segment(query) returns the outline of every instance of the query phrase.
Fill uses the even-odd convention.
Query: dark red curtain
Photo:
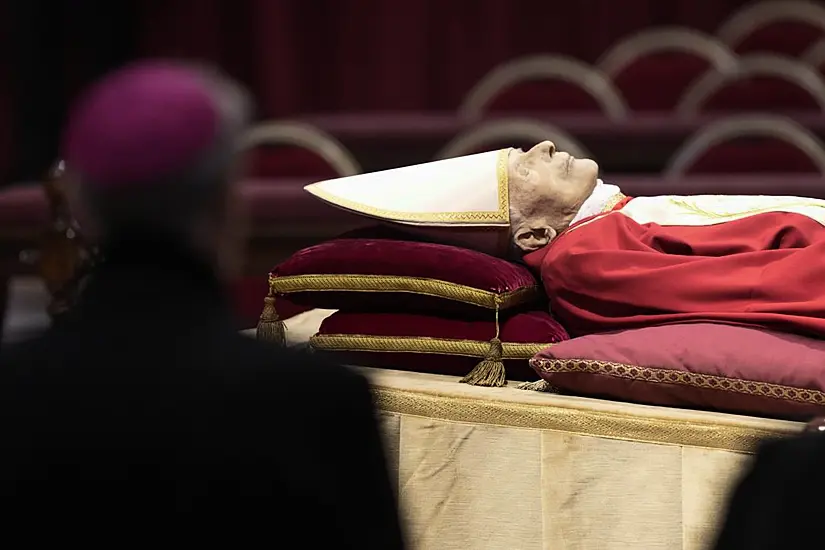
[[[15,112],[14,155],[16,177],[27,175],[55,153],[57,129],[67,100],[79,86],[104,70],[134,56],[172,56],[217,62],[254,91],[262,118],[299,116],[306,113],[355,110],[447,110],[455,108],[473,84],[495,65],[517,56],[546,52],[562,53],[591,62],[621,37],[651,26],[685,25],[713,33],[724,18],[747,0],[407,0],[141,0],[131,13],[125,0],[54,0],[53,8],[37,16],[28,11],[27,18],[53,22],[49,32],[62,38],[47,50],[23,37],[27,49],[43,51],[39,56],[18,53],[18,66],[34,63],[25,82],[12,75],[18,91],[6,109]],[[27,6],[40,3],[36,0],[9,0]],[[30,119],[37,121],[38,131],[31,130]],[[0,94],[0,125],[4,105]],[[37,86],[50,88],[48,92],[36,90]]]
[[[149,55],[176,55],[217,60],[256,91],[263,117],[278,117],[310,112],[352,110],[453,109],[470,87],[494,65],[516,56],[545,52],[563,53],[591,62],[620,38],[646,27],[662,25],[685,25],[711,32],[744,0],[697,1],[693,0],[564,0],[418,0],[405,2],[392,0],[154,0],[142,2],[140,51]]]

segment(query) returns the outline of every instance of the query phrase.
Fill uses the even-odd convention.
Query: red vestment
[[[738,219],[704,225],[661,225],[657,223],[640,223],[617,210],[580,222],[560,235],[547,247],[525,257],[525,261],[540,273],[554,313],[573,335],[690,321],[710,321],[749,325],[825,337],[825,225],[804,214],[780,211],[760,212]]]

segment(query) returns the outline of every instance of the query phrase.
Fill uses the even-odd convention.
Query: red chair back
[[[807,22],[795,20],[783,20],[770,23],[756,30],[745,38],[738,44],[733,47],[734,51],[741,54],[750,53],[774,53],[794,57],[802,55],[810,46],[823,37],[823,31],[821,27]]]
[[[802,88],[795,83],[778,77],[764,76],[753,76],[748,78],[729,83],[708,98],[702,107],[703,112],[714,112],[783,111],[803,111],[808,110],[817,111],[821,110],[820,104],[810,92]]]
[[[255,148],[247,153],[247,165],[246,169],[247,177],[264,179],[273,178],[304,178],[321,180],[339,177],[338,172],[321,156],[314,151],[296,146],[278,145],[271,146],[263,145]]]
[[[488,105],[486,109],[488,113],[505,113],[509,114],[520,113],[549,112],[591,112],[600,113],[602,109],[598,101],[586,91],[574,83],[556,80],[544,80],[519,83],[499,93]]]
[[[614,77],[614,82],[631,109],[645,111],[664,111],[674,109],[687,87],[712,67],[710,62],[688,52],[677,52],[669,51],[650,54],[633,62]]]
[[[687,174],[705,174],[768,173],[772,174],[783,173],[818,173],[819,169],[810,157],[793,144],[772,137],[749,136],[739,138],[713,146],[700,156],[695,161],[687,170]]]
[[[712,69],[721,73],[733,72],[738,66],[738,60],[734,53],[715,37],[703,33],[693,28],[681,27],[661,27],[642,30],[628,36],[616,44],[602,56],[596,66],[612,80],[630,108],[634,110],[660,111],[673,109],[690,84]]]

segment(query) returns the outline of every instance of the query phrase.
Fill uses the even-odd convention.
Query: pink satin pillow
[[[825,413],[825,341],[806,337],[741,326],[707,323],[657,326],[574,338],[541,351],[530,362],[540,377],[559,390],[568,393],[655,405],[665,405],[798,420],[806,420]]]

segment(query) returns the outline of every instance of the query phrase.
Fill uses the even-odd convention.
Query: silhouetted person
[[[822,547],[820,496],[825,490],[825,434],[813,432],[784,440],[771,441],[762,445],[756,455],[753,464],[734,490],[725,516],[721,518],[720,532],[715,546],[715,550],[790,550]]]
[[[0,492],[6,533],[31,521],[61,538],[72,528],[72,542],[84,544],[106,541],[116,548],[124,541],[149,536],[160,542],[183,536],[190,547],[209,542],[244,547],[252,540],[264,547],[389,549],[402,548],[398,517],[367,382],[353,371],[256,342],[235,332],[221,282],[238,266],[242,240],[242,215],[235,178],[238,144],[249,120],[248,100],[238,86],[214,73],[170,62],[143,62],[111,74],[86,93],[72,111],[63,145],[67,169],[77,185],[85,218],[101,244],[102,260],[90,277],[70,320],[32,341],[7,350],[0,359]]]

